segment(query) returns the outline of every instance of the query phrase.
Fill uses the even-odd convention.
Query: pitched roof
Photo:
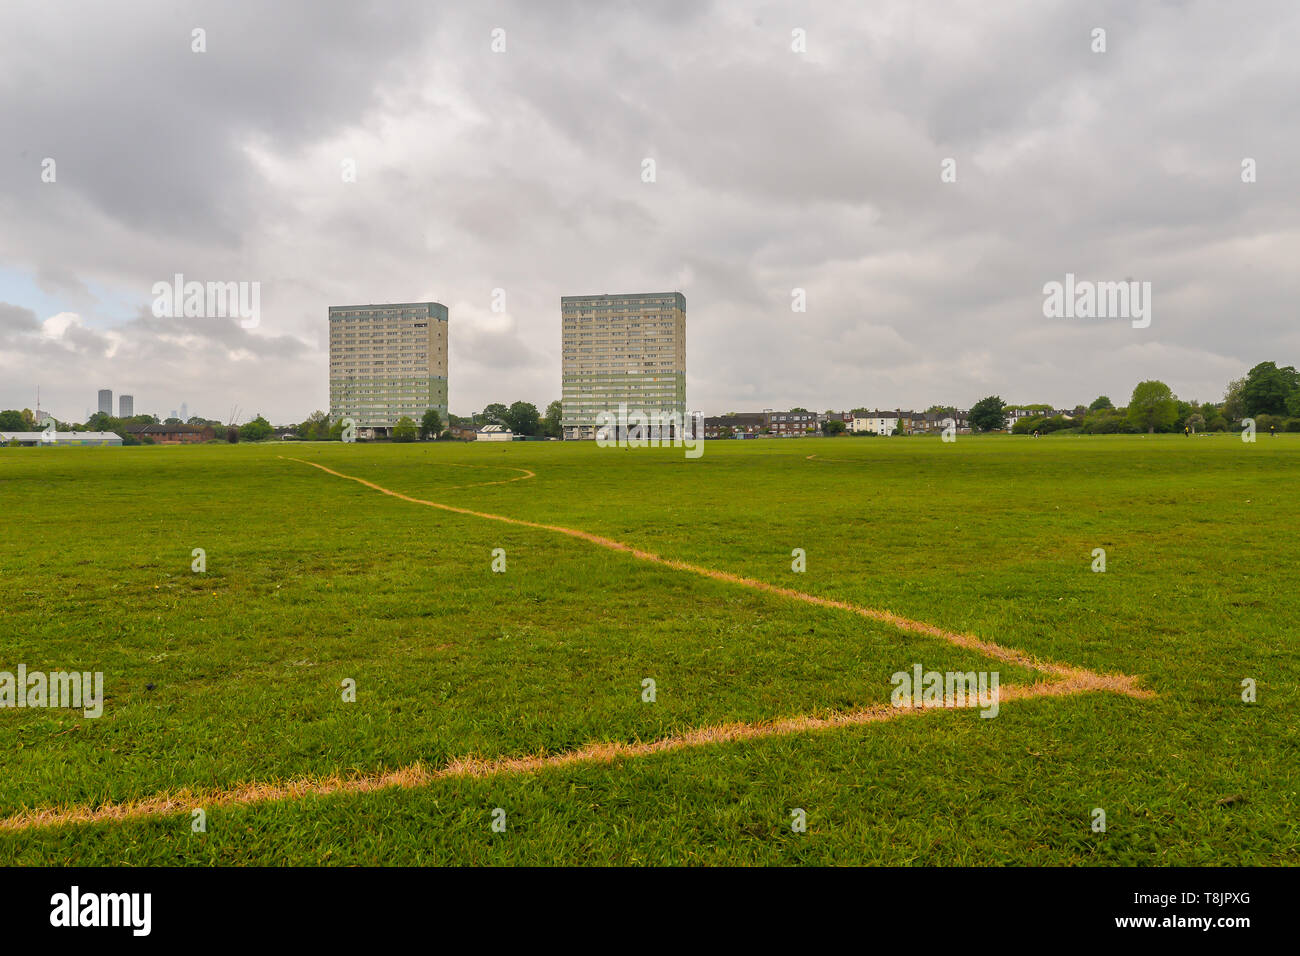
[[[188,434],[203,433],[207,428],[211,428],[214,426],[197,426],[181,424],[149,424],[128,426],[125,430],[131,434]]]

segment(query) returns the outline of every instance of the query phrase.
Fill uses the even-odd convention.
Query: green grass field
[[[674,449],[603,449],[576,443],[364,445],[303,444],[95,449],[0,449],[0,671],[102,670],[107,701],[98,720],[68,709],[0,708],[0,864],[1295,864],[1300,861],[1297,599],[1300,589],[1300,437],[1204,437],[914,438],[711,442],[697,461]],[[414,504],[288,458],[304,459],[421,500],[600,535],[661,556],[971,634],[1040,660],[1139,678],[1150,699],[1102,691],[1007,700],[992,720],[973,710],[937,710],[879,722],[694,745],[655,753],[461,776],[437,776],[456,761],[561,756],[596,744],[660,742],[716,725],[831,716],[889,704],[894,671],[998,670],[1004,688],[1043,686],[1045,673],[855,614],[704,576],[553,532]],[[231,803],[222,794],[295,781],[368,777],[417,765],[433,776],[420,785]],[[177,798],[162,811],[77,823],[161,795]],[[206,550],[207,572],[191,572],[192,549]],[[206,833],[191,832],[194,808],[206,811]],[[1092,571],[1094,548],[1106,549],[1106,573]],[[794,548],[806,550],[806,572],[791,571]],[[807,832],[791,830],[793,809],[806,811]],[[1257,702],[1242,702],[1244,678],[1256,681]],[[493,572],[493,549],[505,549],[506,572]],[[1106,831],[1093,831],[1094,808],[1106,811]],[[643,679],[655,681],[655,701],[642,701]],[[356,681],[356,702],[343,700],[343,681]],[[505,832],[493,832],[494,809],[505,810]]]

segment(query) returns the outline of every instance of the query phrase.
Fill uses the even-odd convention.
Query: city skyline
[[[394,3],[386,17],[344,5],[309,21],[279,9],[258,14],[259,45],[236,56],[219,40],[251,29],[247,10],[204,7],[209,49],[191,52],[188,23],[86,9],[82,30],[65,31],[55,10],[0,11],[0,55],[25,81],[0,94],[17,148],[0,158],[4,221],[25,224],[0,236],[0,407],[26,407],[38,380],[55,415],[72,419],[84,405],[84,381],[131,381],[138,396],[188,394],[192,408],[220,418],[234,405],[285,421],[327,408],[328,338],[318,319],[332,302],[439,300],[452,311],[450,409],[462,413],[517,396],[542,405],[557,398],[563,358],[554,301],[573,290],[678,289],[691,299],[690,400],[698,408],[970,404],[984,394],[1067,405],[1159,377],[1184,399],[1219,400],[1227,381],[1266,358],[1294,361],[1300,337],[1291,320],[1300,198],[1289,185],[1300,133],[1275,118],[1295,113],[1298,67],[1273,40],[1300,18],[1294,6],[1263,3],[1277,29],[1263,31],[1208,4],[1026,8],[1013,20],[995,11],[898,3],[861,11],[848,4],[752,12],[740,4],[673,5],[616,16],[503,3],[492,16]],[[1044,286],[1072,274],[1091,281],[1150,281],[1155,313],[1147,329],[1122,320],[1044,317]],[[198,281],[260,282],[261,322],[154,314],[151,288],[181,273]],[[58,67],[66,61],[121,78],[114,86],[81,83]],[[592,56],[555,57],[576,36]],[[1110,31],[1106,52],[1093,51],[1098,24]],[[506,30],[505,51],[492,52],[490,30]],[[792,49],[792,30],[805,32],[805,53]],[[43,160],[56,161],[57,177],[43,182]],[[332,64],[326,77],[299,56]]]

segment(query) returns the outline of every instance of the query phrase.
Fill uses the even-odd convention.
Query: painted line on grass
[[[523,474],[512,478],[447,487],[439,490],[444,491],[486,486],[490,485],[503,484],[535,478],[535,472],[521,467],[501,465],[482,465],[463,463],[437,462],[438,466],[446,466],[476,468],[503,468],[523,472]],[[283,459],[285,456],[276,456]]]
[[[195,791],[184,789],[128,801],[88,806],[68,806],[20,811],[0,821],[0,832],[142,819],[229,806],[247,806],[309,797],[367,793],[392,788],[415,789],[448,779],[477,779],[502,775],[525,774],[582,764],[611,764],[621,760],[712,745],[771,738],[878,723],[937,710],[978,710],[978,701],[960,707],[937,704],[909,708],[884,704],[820,717],[803,715],[764,722],[736,722],[702,727],[646,742],[598,742],[560,753],[494,758],[461,757],[440,769],[430,770],[418,762],[396,770],[350,776],[307,777],[281,782],[255,782],[224,790]],[[1097,690],[1092,681],[1067,679],[1048,683],[1002,686],[998,694],[999,705],[1013,701],[1075,695]]]
[[[667,558],[606,537],[576,529],[488,513],[412,497],[358,477],[342,473],[315,462],[294,458],[286,459],[312,466],[332,475],[349,480],[404,501],[469,516],[566,535],[660,565],[822,607],[850,612],[891,626],[905,632],[938,638],[959,647],[979,652],[991,658],[1042,672],[1066,680],[1091,682],[1094,689],[1114,692],[1136,697],[1153,697],[1154,693],[1140,687],[1136,676],[1120,674],[1100,674],[1086,669],[1044,660],[972,635],[949,630],[887,611],[811,594],[728,572]]]

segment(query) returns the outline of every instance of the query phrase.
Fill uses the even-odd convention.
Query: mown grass
[[[1160,697],[1142,702],[1107,694],[1007,703],[994,721],[963,712],[513,776],[210,811],[208,834],[191,835],[188,816],[0,833],[0,861],[173,863],[352,862],[1296,863],[1296,483],[1300,441],[1122,437],[1106,438],[713,442],[696,462],[676,450],[620,450],[562,444],[0,450],[0,581],[5,589],[0,668],[104,670],[109,701],[98,721],[66,711],[0,710],[0,817],[30,807],[129,800],[161,791],[448,762],[455,757],[561,752],[595,741],[652,740],[705,724],[842,710],[887,701],[893,671],[998,669],[1005,685],[1041,677],[861,619],[639,561],[562,536],[412,505],[278,456],[295,455],[412,495],[482,511],[592,531],[671,557],[896,612],[1089,669],[1139,674]],[[792,807],[808,809],[809,833],[790,832]],[[190,573],[193,547],[207,549],[207,574]],[[507,809],[507,833],[490,832],[490,810]],[[808,572],[791,573],[791,549],[807,550]],[[506,549],[508,572],[491,573],[491,549]],[[1240,681],[1258,681],[1258,703],[1242,703]],[[1091,832],[1092,808],[1107,809],[1107,833]],[[642,678],[656,679],[657,702],[641,702]],[[342,679],[357,680],[358,702],[341,701]],[[1089,570],[1097,547],[1107,549],[1106,574]],[[516,476],[520,467],[537,472],[528,481],[471,486]]]

